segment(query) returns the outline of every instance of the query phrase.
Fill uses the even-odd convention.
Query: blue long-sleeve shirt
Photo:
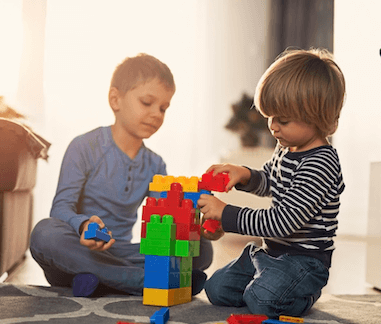
[[[246,186],[236,185],[237,189],[253,193],[259,196],[272,196],[272,203],[269,209],[259,209],[241,208],[237,206],[227,205],[223,211],[222,224],[225,231],[249,235],[264,237],[264,247],[271,255],[276,256],[287,253],[292,254],[308,255],[320,259],[328,268],[331,263],[331,257],[334,246],[333,238],[338,224],[337,217],[339,210],[340,202],[339,198],[345,187],[343,180],[339,159],[336,151],[331,145],[326,145],[303,152],[291,152],[286,148],[278,146],[274,152],[272,159],[265,164],[262,170],[251,170],[252,174],[250,181]]]
[[[161,157],[142,145],[136,157],[132,160],[117,147],[112,136],[111,127],[101,127],[75,138],[69,145],[63,159],[57,190],[53,203],[50,216],[60,219],[70,224],[78,234],[80,225],[94,215],[99,216],[116,239],[130,241],[132,237],[132,229],[137,219],[137,210],[144,199],[149,193],[149,184],[156,173],[166,175],[166,165]]]

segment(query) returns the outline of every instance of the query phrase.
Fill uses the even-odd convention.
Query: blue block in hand
[[[88,229],[89,230],[85,231],[84,236],[85,239],[93,239],[97,241],[104,240],[102,241],[109,242],[111,238],[112,237],[108,234],[108,230],[106,227],[101,230],[99,224],[98,224],[94,222],[88,225]]]

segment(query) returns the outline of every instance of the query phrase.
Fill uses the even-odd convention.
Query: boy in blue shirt
[[[206,294],[213,304],[238,307],[246,305],[253,314],[263,314],[275,318],[281,315],[301,316],[306,314],[320,296],[322,288],[327,284],[334,245],[333,238],[337,229],[340,198],[345,186],[343,180],[338,154],[326,138],[335,132],[345,96],[345,82],[343,74],[326,50],[296,50],[283,53],[269,68],[258,83],[255,98],[255,106],[268,120],[268,127],[278,142],[272,157],[260,170],[229,164],[211,166],[207,172],[214,170],[215,174],[222,172],[229,173],[230,181],[227,186],[227,191],[233,187],[260,196],[272,197],[271,206],[267,209],[232,206],[212,196],[202,195],[198,202],[205,219],[215,219],[222,222],[222,231],[216,232],[215,239],[223,235],[223,231],[262,237],[263,246],[257,246],[253,243],[248,244],[239,257],[215,272],[205,285]]]
[[[63,159],[57,190],[52,207],[50,217],[39,222],[32,232],[30,248],[33,257],[42,268],[49,283],[55,286],[73,286],[74,296],[91,296],[99,284],[131,294],[141,295],[144,287],[144,255],[139,254],[139,244],[131,244],[132,229],[137,219],[137,210],[149,192],[149,184],[155,174],[166,174],[166,165],[160,156],[145,147],[143,140],[153,135],[161,126],[175,90],[173,75],[167,65],[149,55],[141,54],[135,57],[125,59],[115,70],[111,81],[109,93],[109,103],[115,115],[115,123],[108,127],[101,127],[75,138],[70,144]],[[90,222],[97,222],[102,230],[106,225],[112,232],[112,237],[109,242],[83,239]],[[209,241],[201,239],[201,256],[194,259],[194,268],[204,270],[210,265],[212,258],[212,248]],[[195,270],[195,293],[202,289],[206,276],[202,271]]]

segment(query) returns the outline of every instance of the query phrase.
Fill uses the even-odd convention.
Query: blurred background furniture
[[[47,160],[47,152],[50,146],[49,143],[22,124],[10,119],[0,118],[0,277],[6,273],[11,271],[22,261],[29,246],[29,241],[32,223],[33,211],[33,189],[36,183],[37,161],[40,158]]]

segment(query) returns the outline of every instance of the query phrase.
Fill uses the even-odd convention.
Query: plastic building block
[[[176,236],[176,224],[173,223],[173,217],[170,215],[164,215],[161,219],[161,215],[151,215],[150,221],[146,226],[146,238],[157,239],[170,240],[174,240]]]
[[[211,172],[202,175],[202,179],[199,183],[198,188],[200,190],[204,189],[205,190],[222,192],[226,191],[226,187],[229,181],[229,175],[226,173],[220,173],[214,176],[213,175],[213,171],[209,171]]]
[[[152,191],[159,191],[157,192],[165,191],[169,191],[172,183],[179,183],[181,186],[184,192],[197,192],[198,190],[198,183],[200,179],[199,178],[194,176],[189,178],[184,176],[176,177],[172,176],[154,175],[152,182],[149,185],[149,190]]]
[[[150,319],[150,323],[153,324],[165,324],[169,319],[169,308],[165,307],[164,307],[157,311],[155,312]]]
[[[184,288],[167,289],[144,288],[143,293],[143,305],[164,306],[171,306],[189,302],[191,301],[191,287],[182,287]]]
[[[141,239],[140,248],[140,253],[143,254],[148,255],[169,256],[175,256],[175,252],[176,242],[175,240],[170,240],[166,241],[158,239],[153,239],[143,238]]]
[[[100,229],[100,225],[94,222],[93,223],[89,223],[87,232],[86,230],[83,237],[86,239],[93,239],[97,241],[104,240],[102,241],[109,242],[111,238],[112,237],[108,234],[108,230],[106,227],[101,230]]]
[[[184,191],[184,199],[188,199],[192,200],[194,209],[195,208],[197,208],[197,203],[199,199],[201,194],[206,194],[210,195],[211,193],[211,191],[205,190],[201,190],[198,192],[190,192]],[[167,198],[167,193],[168,192],[164,191],[160,193],[160,197],[163,198]]]
[[[215,233],[217,229],[221,228],[221,222],[217,220],[209,219],[207,219],[202,226],[207,232]]]
[[[176,224],[173,224],[173,217],[169,215],[164,215],[161,219],[160,215],[154,215],[151,215],[150,222],[146,223],[146,238],[141,238],[140,249],[140,253],[148,255],[171,256],[175,256],[176,240],[175,242],[176,230]]]
[[[273,319],[269,319],[262,322],[264,324],[284,324],[285,322],[279,320]]]
[[[281,322],[296,323],[304,323],[304,319],[299,317],[296,317],[286,316],[283,315],[279,317],[279,319]]]
[[[149,222],[151,215],[155,214],[162,215],[168,214],[173,216],[174,222],[177,226],[176,235],[176,240],[192,240],[199,239],[200,231],[200,224],[199,213],[193,206],[193,202],[188,199],[183,199],[184,194],[179,183],[171,183],[171,190],[167,192],[167,198],[161,198],[157,200],[152,197],[148,198],[144,207],[143,205],[142,222]],[[146,234],[144,231],[145,227],[142,225],[142,238],[145,238]]]
[[[180,258],[178,257],[161,256],[151,255],[147,255],[145,259],[145,268],[144,287],[149,288],[167,289],[176,288],[180,288]]]
[[[185,257],[192,256],[190,257],[195,257],[199,256],[200,250],[200,241],[194,241],[180,240],[176,240],[175,255],[178,256]]]
[[[260,324],[265,322],[262,322],[268,319],[268,317],[264,315],[246,314],[233,314],[227,319],[227,323],[232,324]]]

